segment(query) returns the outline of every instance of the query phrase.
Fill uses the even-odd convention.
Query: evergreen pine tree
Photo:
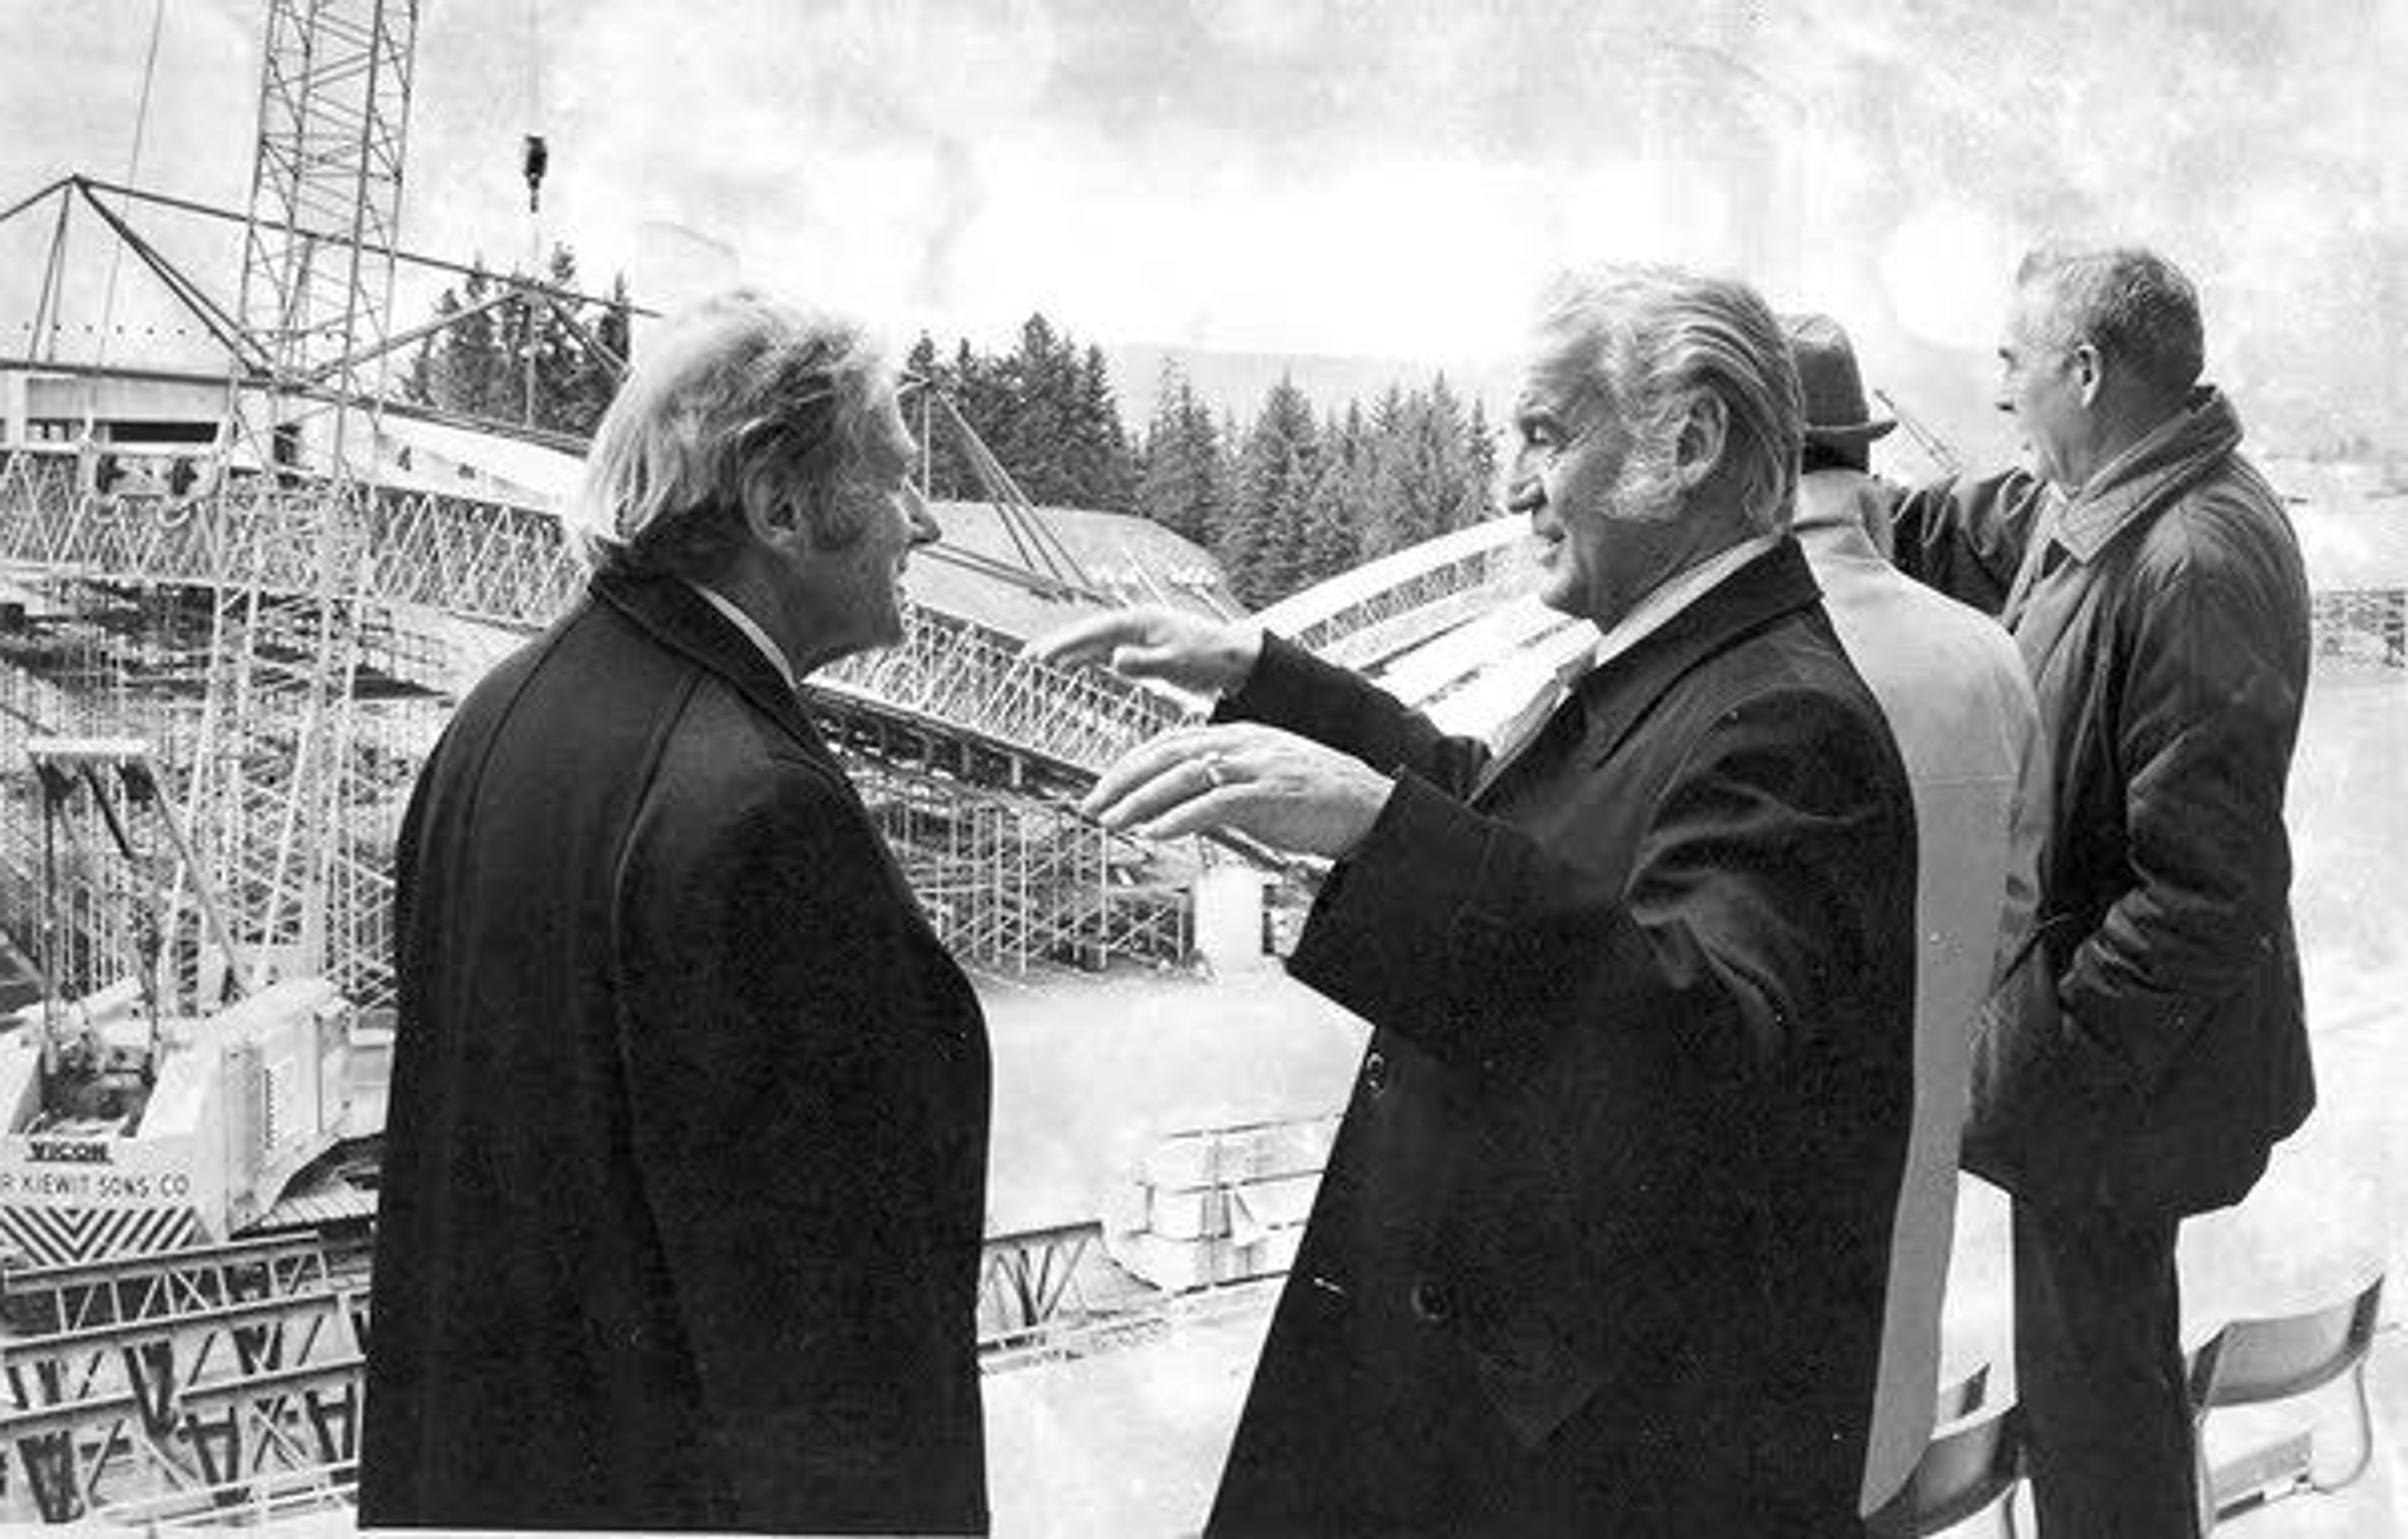
[[[465,315],[446,335],[448,399],[438,398],[437,404],[457,411],[490,416],[503,391],[509,362],[501,335],[498,308]],[[467,311],[492,298],[495,285],[480,262],[476,262],[462,289],[462,310]]]
[[[1303,547],[1297,587],[1314,585],[1358,564],[1359,531],[1363,516],[1361,487],[1354,466],[1341,454],[1326,453],[1302,518]]]
[[[1498,485],[1499,464],[1497,440],[1481,401],[1474,397],[1466,429],[1468,470],[1477,500],[1466,522],[1482,521],[1498,510],[1500,501]]]
[[[1216,549],[1235,592],[1252,607],[1260,608],[1297,589],[1303,562],[1302,528],[1316,466],[1317,435],[1310,403],[1288,376],[1268,394],[1240,456],[1237,497],[1223,544]]]
[[[579,379],[586,365],[586,345],[583,336],[561,320],[549,301],[537,301],[531,307],[531,344],[534,351],[535,424],[558,431],[579,431],[580,403],[578,396]],[[575,254],[564,244],[555,244],[547,264],[545,278],[550,287],[574,292],[578,286]],[[580,324],[585,324],[588,318],[579,315]]]
[[[1140,514],[1196,543],[1209,548],[1218,522],[1222,475],[1216,462],[1220,452],[1215,423],[1174,363],[1165,363],[1154,416],[1147,430],[1137,503]]]
[[[1107,362],[1099,347],[1088,345],[1070,378],[1073,392],[1070,435],[1076,457],[1073,476],[1074,506],[1125,512],[1134,506],[1137,475],[1134,455],[1111,385]]]
[[[1068,463],[1071,396],[1065,351],[1050,322],[1039,312],[1024,322],[1018,348],[1001,362],[998,420],[993,433],[979,423],[981,433],[1027,496],[1040,506],[1064,504],[1072,480]]]
[[[614,275],[609,297],[597,313],[590,317],[589,324],[598,347],[588,350],[574,388],[579,416],[575,431],[591,434],[611,403],[631,362],[631,303],[624,273]]]
[[[451,332],[448,327],[429,334],[420,344],[401,387],[405,399],[423,405],[440,406],[449,405],[452,393]],[[459,313],[463,306],[456,292],[447,286],[437,296],[433,306],[435,321],[446,321]]]

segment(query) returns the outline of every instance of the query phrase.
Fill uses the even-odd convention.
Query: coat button
[[[1364,1063],[1362,1073],[1363,1083],[1369,1093],[1375,1096],[1383,1092],[1389,1083],[1389,1070],[1387,1062],[1383,1054],[1375,1050],[1369,1053]]]
[[[1413,1315],[1423,1322],[1432,1325],[1441,1325],[1452,1318],[1454,1306],[1451,1293],[1442,1284],[1426,1281],[1412,1285],[1410,1295],[1410,1304]]]

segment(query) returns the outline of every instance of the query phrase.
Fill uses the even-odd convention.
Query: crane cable
[[[121,195],[121,219],[130,207],[131,187],[136,184],[163,27],[165,0],[155,0],[146,53],[133,138],[123,184],[129,190]],[[114,242],[105,292],[96,364],[106,365],[119,278],[124,249],[123,239]],[[91,414],[88,392],[87,417]]]
[[[549,151],[543,130],[542,69],[543,45],[540,0],[528,0],[526,8],[527,83],[527,131],[523,138],[521,171],[528,192],[529,214],[539,215],[541,184],[548,170]]]
[[[542,132],[541,63],[542,59],[541,0],[526,0],[528,130],[523,138],[521,170],[528,193],[529,236],[528,275],[531,283],[541,283],[545,278],[540,189],[549,165],[548,145]],[[523,295],[523,345],[524,349],[523,417],[525,426],[536,425],[538,386],[536,304],[530,292]]]

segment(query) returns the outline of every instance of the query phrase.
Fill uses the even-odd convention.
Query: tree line
[[[1152,419],[1138,435],[1127,430],[1101,349],[1080,341],[1032,314],[1010,350],[987,353],[962,340],[947,354],[924,334],[906,360],[910,380],[940,390],[1034,503],[1135,514],[1187,537],[1215,556],[1236,597],[1255,609],[1359,563],[1478,520],[1490,511],[1498,451],[1481,403],[1461,399],[1440,375],[1421,388],[1391,387],[1371,402],[1319,408],[1289,377],[1268,391],[1248,423],[1208,405],[1175,363],[1165,365]],[[463,283],[437,295],[433,319],[451,322],[421,342],[402,384],[408,398],[450,411],[581,435],[590,434],[610,399],[628,344],[628,298],[624,278],[614,280],[609,300],[574,308],[571,326],[545,305],[502,296],[523,276],[493,277],[480,264]],[[926,449],[931,496],[941,499],[982,499],[987,492],[954,436],[914,400],[906,407]],[[543,280],[554,289],[576,290],[576,256],[561,244],[547,261]]]
[[[459,288],[446,287],[435,300],[433,320],[447,323],[421,343],[400,385],[406,399],[481,419],[589,436],[613,395],[629,349],[630,301],[624,275],[614,278],[608,301],[564,306],[576,322],[566,321],[552,305],[523,296],[487,304],[529,279],[516,269],[506,278],[488,274],[480,259]],[[578,272],[572,249],[555,244],[540,281],[554,289],[576,292]]]
[[[1483,406],[1459,398],[1440,375],[1416,390],[1392,386],[1369,406],[1351,399],[1342,409],[1318,408],[1290,377],[1268,392],[1248,425],[1211,407],[1175,363],[1165,366],[1152,420],[1134,436],[1125,429],[1101,349],[1057,332],[1041,314],[1031,317],[1010,352],[986,354],[962,340],[948,356],[924,334],[909,355],[910,376],[945,392],[975,432],[1034,503],[1136,513],[1211,550],[1238,597],[1255,609],[1369,560],[1479,520],[1491,511],[1498,451]],[[985,492],[951,435],[915,416],[913,425],[927,441],[932,497],[978,498]]]

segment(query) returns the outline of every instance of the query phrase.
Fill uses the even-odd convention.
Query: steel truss
[[[0,468],[0,563],[66,615],[93,608],[100,593],[185,594],[171,628],[140,620],[43,626],[14,668],[0,667],[0,705],[15,698],[21,717],[0,720],[0,793],[34,732],[148,736],[164,763],[189,768],[177,792],[188,805],[214,808],[211,877],[242,927],[244,948],[291,971],[311,961],[365,1009],[390,1003],[390,848],[413,772],[437,731],[459,668],[437,625],[457,619],[523,633],[549,622],[582,587],[582,569],[552,517],[508,505],[380,486],[235,477],[183,499],[97,494],[83,483],[73,453],[26,449]],[[940,611],[915,609],[902,646],[827,669],[810,688],[831,717],[860,724],[854,765],[951,943],[975,963],[1016,971],[1051,958],[1100,965],[1114,956],[1176,957],[1187,942],[1186,899],[1130,876],[1144,852],[1078,820],[1063,801],[1121,752],[1180,718],[1168,703],[1105,674],[1064,672],[1025,659],[1012,637]],[[357,592],[377,602],[326,605],[314,594],[312,549],[329,496],[355,500]],[[63,634],[80,637],[89,655],[68,669],[38,667]],[[23,840],[0,839],[0,862],[36,873]],[[306,777],[291,768],[342,744],[340,763]],[[314,698],[301,683],[332,669],[340,686]],[[93,988],[112,974],[99,965],[72,980]],[[96,891],[78,911],[97,914],[108,906]],[[22,934],[28,917],[0,913]]]
[[[278,1236],[51,1267],[20,1269],[7,1275],[4,1312],[12,1328],[34,1336],[79,1332],[104,1326],[175,1318],[259,1299],[299,1296],[325,1291],[334,1282],[323,1242],[313,1234]],[[10,1382],[17,1404],[27,1403],[22,1386]]]
[[[2396,668],[2408,668],[2408,588],[2374,590],[2339,590],[2315,593],[2312,600],[2312,620],[2318,656],[2339,659],[2347,658]]]
[[[1101,1222],[1088,1221],[986,1238],[982,1247],[978,1335],[981,1351],[992,1372],[1055,1331],[1083,1323],[1092,1309],[1080,1282],[1080,1271],[1090,1256],[1101,1254]]]
[[[1530,568],[1521,549],[1525,531],[1519,520],[1494,520],[1447,534],[1292,595],[1257,618],[1307,650],[1347,666],[1367,670],[1447,628],[1482,612],[1526,577]]]
[[[1177,962],[1188,951],[1191,925],[1190,900],[1182,885],[1165,880],[1158,869],[1159,855],[1135,840],[1106,833],[1059,802],[1001,790],[908,762],[909,741],[887,734],[885,747],[864,752],[856,734],[839,752],[935,928],[957,956],[976,965],[1015,973],[1047,962],[1099,968],[1117,956]],[[966,749],[958,740],[925,736],[919,741],[951,758]]]
[[[0,1411],[0,1448],[10,1460],[9,1497],[47,1522],[66,1522],[132,1503],[151,1519],[291,1496],[297,1489],[337,1490],[355,1475],[367,1323],[366,1293],[328,1285],[322,1256],[312,1264],[303,1247],[280,1240],[82,1268],[45,1285],[58,1301],[74,1293],[80,1312],[111,1318],[91,1324],[0,1342],[10,1404]]]
[[[243,480],[181,500],[99,495],[79,486],[73,453],[24,450],[0,471],[0,564],[132,583],[181,583],[216,589],[254,587],[282,597],[307,596],[315,583],[310,547],[328,486]],[[811,688],[982,736],[1068,769],[1094,772],[1142,738],[1181,719],[1176,706],[1107,674],[1063,671],[1025,658],[1009,635],[941,611],[915,608],[902,646],[841,663],[815,677]],[[539,629],[564,611],[582,589],[585,573],[555,517],[506,504],[378,486],[361,486],[364,533],[356,583],[383,605],[521,631]]]

